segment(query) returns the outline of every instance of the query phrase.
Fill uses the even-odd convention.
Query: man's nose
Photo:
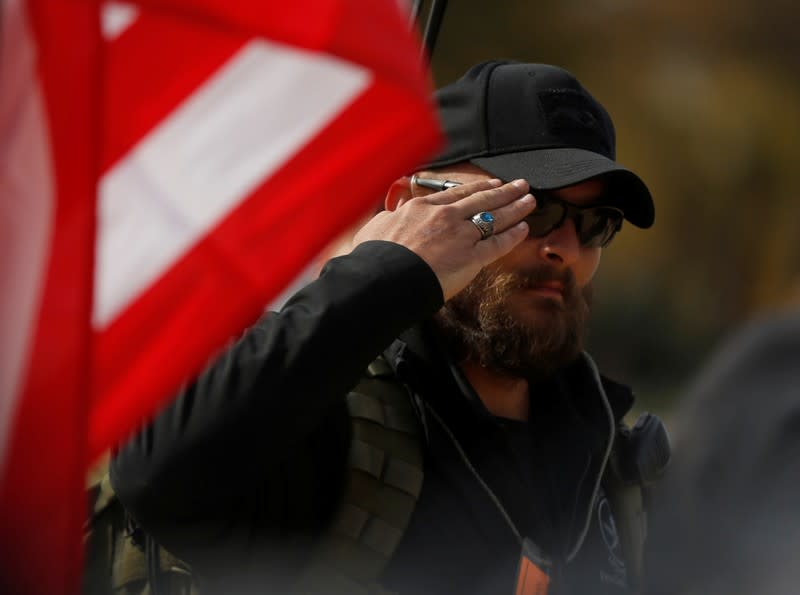
[[[552,263],[567,266],[573,266],[578,260],[580,253],[580,242],[574,220],[568,216],[563,223],[541,239],[540,250],[540,255],[546,260]]]

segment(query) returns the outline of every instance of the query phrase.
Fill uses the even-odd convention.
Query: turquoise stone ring
[[[495,220],[494,216],[488,212],[479,212],[469,220],[477,227],[481,234],[481,239],[483,240],[491,236],[494,231],[493,225]]]

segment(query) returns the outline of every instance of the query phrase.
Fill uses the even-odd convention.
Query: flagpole
[[[434,48],[436,43],[443,18],[447,5],[447,0],[433,0],[429,13],[428,20],[423,37],[424,43],[424,47],[427,53],[430,60],[433,54]]]

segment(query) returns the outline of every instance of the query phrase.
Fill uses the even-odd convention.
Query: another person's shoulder
[[[749,434],[758,429],[756,421],[769,419],[775,422],[790,410],[800,408],[800,309],[774,313],[751,321],[728,337],[694,382],[683,404],[678,420],[681,434],[689,441],[705,434],[722,432],[746,425],[750,428]],[[698,425],[706,429],[701,434]]]
[[[657,503],[650,550],[652,594],[666,593],[795,593],[800,571],[793,562],[800,537],[800,465],[800,310],[772,314],[746,324],[727,338],[692,386],[674,418],[676,455],[665,489]]]
[[[797,362],[797,351],[800,347],[800,309],[774,313],[751,321],[728,338],[721,349],[711,361],[704,375],[700,380],[701,385],[728,382],[736,386],[739,380],[746,380],[757,376],[760,380],[768,372],[773,372],[784,369],[788,362]],[[800,366],[789,366],[793,372],[800,374]]]

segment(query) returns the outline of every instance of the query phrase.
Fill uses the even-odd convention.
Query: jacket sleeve
[[[259,519],[272,518],[269,511],[259,510],[274,500],[271,495],[287,492],[286,474],[276,470],[285,458],[310,447],[320,469],[327,450],[346,452],[346,446],[326,444],[324,438],[346,440],[341,433],[319,431],[333,421],[332,409],[355,384],[367,366],[403,330],[434,313],[443,303],[441,288],[431,268],[414,253],[396,244],[376,240],[358,246],[350,255],[330,260],[317,280],[298,292],[279,313],[268,313],[191,384],[155,420],[119,449],[111,465],[111,480],[116,493],[136,519],[165,543],[175,542],[174,531],[183,531],[182,541],[230,534],[234,526],[245,526],[249,540]]]

